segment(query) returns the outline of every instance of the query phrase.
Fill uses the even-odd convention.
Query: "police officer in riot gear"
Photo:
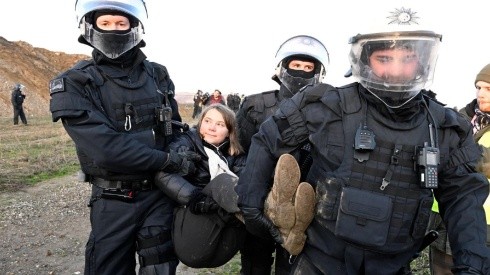
[[[240,142],[246,151],[250,146],[252,136],[258,131],[260,124],[273,114],[277,108],[280,101],[285,98],[290,98],[304,87],[322,82],[327,70],[329,63],[329,54],[325,46],[318,40],[312,36],[304,35],[300,35],[289,38],[281,45],[276,53],[275,60],[276,69],[272,79],[280,85],[279,90],[268,91],[248,96],[244,98],[237,114],[238,127],[240,131]]]
[[[359,81],[339,88],[321,84],[308,88],[289,99],[283,100],[274,116],[263,123],[250,148],[246,166],[238,183],[239,204],[246,224],[265,235],[273,231],[263,214],[247,215],[262,209],[268,188],[268,179],[280,155],[295,150],[308,141],[312,144],[311,154],[313,161],[306,180],[315,187],[317,200],[314,219],[307,231],[306,245],[292,266],[292,274],[400,274],[423,245],[434,195],[439,202],[443,219],[447,225],[455,264],[452,271],[456,274],[490,274],[490,253],[485,244],[485,215],[482,206],[488,195],[488,180],[474,170],[482,151],[472,138],[471,125],[454,111],[429,98],[423,90],[432,80],[438,49],[442,36],[431,31],[409,28],[419,26],[411,9],[402,8],[387,12],[383,17],[393,30],[355,35],[351,40],[352,47],[350,57],[353,75]]]
[[[136,267],[135,253],[138,252],[139,274],[175,274],[178,261],[174,254],[170,231],[173,218],[173,203],[154,184],[154,174],[159,170],[186,175],[194,170],[191,154],[164,151],[165,147],[179,131],[171,121],[181,121],[174,95],[174,85],[165,67],[159,64],[147,61],[141,49],[146,43],[142,40],[147,17],[146,7],[143,0],[108,1],[98,0],[77,0],[75,7],[81,33],[79,41],[94,48],[91,60],[83,61],[53,79],[50,84],[51,101],[50,105],[53,121],[61,120],[66,131],[74,141],[81,167],[92,187],[92,195],[89,203],[92,229],[86,247],[85,274],[133,274]]]
[[[237,120],[240,142],[244,149],[248,151],[254,134],[258,132],[261,123],[274,114],[283,99],[290,98],[306,86],[322,82],[329,64],[329,54],[325,46],[314,37],[306,35],[299,35],[287,39],[279,48],[275,57],[276,69],[272,79],[280,85],[279,90],[267,91],[245,97],[237,113]],[[281,246],[275,244],[272,239],[263,239],[248,233],[244,248],[241,252],[242,274],[270,274],[273,261],[272,253],[276,250],[275,274],[285,274],[289,273],[290,266],[287,253]],[[309,167],[305,160],[308,154],[307,150],[298,150],[296,156],[301,159],[299,163]]]
[[[14,125],[18,125],[19,117],[24,125],[27,125],[27,121],[25,113],[23,108],[23,104],[26,97],[26,96],[22,91],[23,85],[19,83],[16,83],[12,91],[11,98],[11,102],[13,106],[13,119]]]

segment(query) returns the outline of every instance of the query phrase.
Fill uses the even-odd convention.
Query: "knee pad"
[[[177,261],[177,258],[174,252],[173,245],[171,238],[171,234],[170,230],[166,229],[162,230],[163,228],[155,227],[148,230],[148,235],[143,235],[139,234],[136,244],[137,248],[137,252],[139,256],[139,263],[141,267],[152,265],[156,265],[172,261]]]

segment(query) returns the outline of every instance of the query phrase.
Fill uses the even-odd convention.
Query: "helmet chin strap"
[[[365,89],[368,91],[375,97],[388,107],[388,108],[393,109],[397,109],[402,107],[405,105],[418,95],[418,93],[409,98],[399,105],[391,105],[389,104],[374,92],[372,91],[368,88]]]

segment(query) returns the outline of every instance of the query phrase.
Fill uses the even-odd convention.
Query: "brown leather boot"
[[[292,155],[288,154],[282,154],[280,157],[276,165],[274,177],[274,182],[271,190],[265,202],[265,213],[279,229],[283,235],[283,238],[288,235],[295,222],[294,198],[300,179],[300,170],[298,164]]]
[[[286,236],[283,235],[284,240],[283,247],[292,255],[298,255],[302,250],[304,246],[306,240],[306,236],[305,232],[314,217],[315,206],[316,202],[315,197],[315,193],[313,188],[310,184],[306,182],[301,182],[298,187],[295,196],[294,206],[295,216],[295,222],[288,235]]]

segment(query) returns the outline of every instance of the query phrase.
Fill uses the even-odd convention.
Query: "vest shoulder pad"
[[[461,130],[461,134],[466,135],[467,132],[471,130],[472,127],[470,121],[462,114],[451,108],[446,108],[441,106],[441,107],[444,111],[444,119],[442,123],[441,122],[441,127],[445,128],[449,127],[458,129],[458,134]],[[435,106],[439,106],[441,105],[437,105]]]
[[[173,97],[175,94],[175,87],[173,82],[170,78],[168,71],[166,67],[158,63],[146,60],[145,59],[144,64],[151,77],[153,77],[158,83],[160,87],[158,88],[163,89],[162,92],[167,92],[169,96]],[[164,87],[160,86],[163,85]]]
[[[358,88],[359,87],[357,83],[352,83],[338,88],[338,95],[340,99],[341,103],[341,107],[343,111],[344,112],[348,114],[354,113],[358,112],[361,108],[361,101],[359,93]]]
[[[437,94],[431,90],[426,90],[422,89],[421,92],[423,96],[424,97],[442,106],[446,106],[447,105],[437,100],[436,97]]]
[[[275,91],[267,91],[269,92],[264,92],[262,93],[263,97],[263,101],[266,108],[269,108],[277,104],[278,101],[277,96]]]
[[[71,68],[59,75],[55,78],[51,80],[49,85],[50,89],[50,94],[54,94],[60,92],[64,92],[65,90],[66,81],[68,81],[72,84],[82,89],[89,81],[95,79],[86,69],[93,65],[93,60],[83,60],[78,62]]]
[[[242,107],[252,107],[254,111],[256,111],[260,113],[264,112],[265,108],[268,107],[274,106],[278,100],[277,99],[277,90],[270,90],[272,91],[268,91],[260,93],[250,95],[245,98]],[[275,104],[270,105],[272,101]],[[266,101],[270,101],[267,104]]]

